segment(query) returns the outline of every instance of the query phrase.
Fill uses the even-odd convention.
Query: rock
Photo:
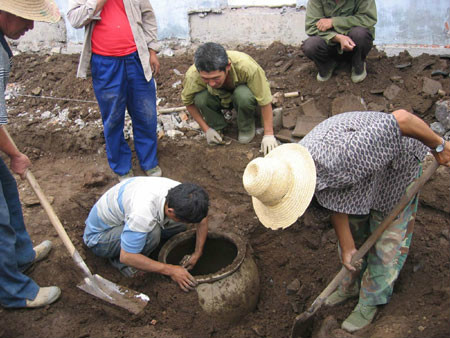
[[[401,88],[394,84],[392,84],[384,90],[383,95],[389,100],[393,100],[398,94],[401,90]]]
[[[377,88],[373,88],[375,89],[371,89],[370,92],[371,94],[378,95],[383,94],[384,90],[385,89]]]
[[[283,142],[287,142],[288,143],[292,142],[292,131],[288,129],[282,129],[275,135],[276,137],[276,138]]]
[[[301,285],[299,280],[298,279],[294,279],[291,283],[289,283],[286,289],[286,294],[288,295],[292,295],[297,293],[300,289]]]
[[[433,105],[433,100],[428,98],[429,99],[424,99],[423,97],[419,96],[412,96],[410,99],[413,110],[418,113],[423,114],[429,110]]]
[[[315,70],[316,68],[314,63],[312,62],[306,62],[308,63],[303,63],[299,66],[295,68],[295,69],[291,71],[294,74],[292,75],[297,75],[304,72],[311,72]]]
[[[283,128],[288,129],[292,129],[296,126],[297,116],[298,118],[298,113],[297,109],[293,110],[284,110],[282,116],[282,124]]]
[[[438,134],[443,135],[446,133],[446,130],[444,126],[439,122],[434,122],[430,124],[430,128],[435,132]]]
[[[442,211],[448,213],[450,212],[450,198],[449,194],[450,188],[450,169],[441,165],[429,180],[424,186],[421,191],[420,196],[420,201],[426,205]],[[429,155],[426,160],[424,164],[424,170],[429,164],[434,156]]]
[[[53,47],[50,52],[52,54],[61,54],[62,48],[60,47]]]
[[[299,116],[297,119],[296,125],[294,131],[292,132],[292,136],[299,137],[303,137],[308,133],[317,125],[326,119],[326,117],[322,116],[323,117],[317,116]]]
[[[438,121],[443,125],[446,130],[450,130],[450,100],[440,100],[436,102],[435,116]]]
[[[448,241],[450,241],[450,231],[449,229],[445,229],[441,231],[441,235]]]
[[[280,108],[277,108],[273,109],[273,128],[281,128],[282,126],[282,114],[283,110],[280,106]]]
[[[253,328],[252,329],[255,333],[257,335],[261,337],[266,336],[266,335],[263,329],[260,325],[255,325],[251,327]]]
[[[403,69],[411,66],[411,62],[406,62],[408,63],[399,64],[395,65],[395,68],[399,69]]]
[[[403,83],[403,80],[401,76],[393,76],[389,79],[391,79],[391,81],[401,83]]]
[[[280,60],[274,63],[275,68],[276,67],[280,67],[284,62],[283,60]]]
[[[370,102],[372,103],[369,103],[367,108],[368,108],[369,111],[377,111],[381,112],[385,111],[386,108],[385,105],[378,104],[374,102]]]
[[[446,94],[446,92],[444,90],[440,89],[438,90],[438,94],[440,97],[444,97]]]
[[[103,172],[101,172],[93,170],[90,170],[85,172],[83,182],[83,186],[86,187],[96,187],[105,186],[109,181],[109,177]]]
[[[438,90],[442,90],[442,86],[441,83],[435,80],[430,79],[426,77],[423,78],[423,83],[422,92],[429,95],[434,95],[438,93]]]
[[[289,60],[281,69],[282,72],[286,72],[288,69],[292,67],[294,61],[293,60]]]
[[[302,109],[305,116],[312,116],[316,117],[320,116],[321,117],[326,116],[319,110],[318,110],[315,104],[315,100],[313,99],[314,98],[310,99],[300,105]]]
[[[448,131],[444,136],[444,138],[448,141],[450,141],[450,131]]]
[[[31,93],[36,96],[39,96],[41,94],[42,90],[42,88],[41,87],[37,87],[33,89],[32,89]]]
[[[332,105],[331,112],[332,115],[336,115],[340,113],[354,111],[364,111],[368,109],[364,101],[361,97],[351,94],[347,95],[339,96],[332,101]]]

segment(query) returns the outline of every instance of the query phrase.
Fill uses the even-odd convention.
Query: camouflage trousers
[[[418,193],[410,201],[400,214],[384,232],[367,254],[364,259],[359,275],[353,276],[343,282],[342,285],[345,289],[354,287],[356,282],[360,283],[359,303],[366,305],[379,305],[388,303],[393,291],[393,286],[406,260],[411,242],[418,203]],[[382,222],[385,216],[380,212],[374,210],[368,215],[349,215],[349,221],[353,237],[357,248],[361,246],[370,235]]]

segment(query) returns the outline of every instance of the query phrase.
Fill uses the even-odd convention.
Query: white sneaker
[[[60,297],[61,291],[59,287],[55,286],[52,286],[48,287],[41,287],[35,299],[33,300],[26,300],[26,304],[25,307],[28,308],[35,308],[45,306],[50,304],[54,302]]]
[[[44,241],[35,247],[33,248],[36,254],[33,263],[39,262],[47,257],[52,248],[52,243],[50,240],[46,240]]]

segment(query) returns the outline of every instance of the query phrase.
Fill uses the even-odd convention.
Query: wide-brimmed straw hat
[[[314,194],[316,182],[316,170],[314,162],[308,150],[299,144],[293,143],[282,145],[274,149],[267,155],[263,158],[257,158],[251,161],[247,166],[244,172],[243,179],[244,188],[252,197],[253,206],[256,214],[262,224],[266,227],[273,229],[285,228],[291,225],[304,213],[311,201]]]
[[[0,11],[5,11],[7,12],[23,18],[35,21],[42,21],[54,23],[58,22],[61,18],[59,10],[56,3],[52,0],[0,0]]]

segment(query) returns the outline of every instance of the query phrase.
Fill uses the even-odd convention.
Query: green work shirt
[[[228,57],[231,63],[231,67],[229,73],[232,79],[234,88],[242,84],[246,84],[255,97],[259,106],[264,106],[272,102],[272,97],[269,84],[264,71],[255,60],[248,55],[244,53],[236,51],[227,51]],[[232,101],[232,96],[233,92],[223,89],[216,89],[211,87],[205,83],[194,65],[192,65],[186,73],[183,85],[183,89],[181,96],[184,105],[188,106],[194,104],[194,98],[196,94],[206,89],[212,95],[219,97],[224,108],[229,108]]]
[[[306,12],[305,29],[308,36],[318,36],[325,40],[329,44],[333,44],[332,39],[338,34],[347,35],[351,28],[357,26],[369,29],[374,39],[375,37],[375,25],[377,22],[377,12],[375,0],[340,0],[336,2],[336,0],[309,0],[307,6]],[[331,18],[334,26],[330,29],[323,32],[318,30],[316,23],[323,18]]]

